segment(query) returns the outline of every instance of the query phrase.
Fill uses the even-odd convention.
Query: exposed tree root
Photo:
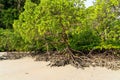
[[[92,57],[88,56],[87,54],[85,55],[86,54],[82,55],[76,55],[73,50],[69,49],[71,48],[67,48],[65,49],[61,52],[53,51],[55,52],[51,51],[53,52],[48,52],[51,54],[43,53],[45,54],[32,55],[32,58],[33,56],[36,60],[37,61],[50,61],[50,64],[48,65],[53,66],[64,66],[68,64],[70,64],[75,67],[78,68],[82,68],[92,66],[99,66],[104,67],[115,70],[120,69],[120,57],[114,54],[114,51],[106,51],[102,53],[96,53],[96,55],[94,51],[94,54],[92,50],[92,54],[90,51],[90,55],[92,55]],[[18,59],[26,56],[30,56],[31,55],[30,53],[18,52],[9,52],[7,56],[3,56],[0,58],[1,60],[6,59]],[[119,51],[118,52],[119,54]]]

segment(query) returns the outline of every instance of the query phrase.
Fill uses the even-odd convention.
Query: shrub
[[[70,43],[71,47],[77,50],[89,50],[95,48],[95,46],[99,45],[100,43],[100,38],[97,33],[96,33],[94,29],[88,27],[84,27],[86,28],[82,28],[81,31],[80,29],[78,33],[74,33],[70,39]]]

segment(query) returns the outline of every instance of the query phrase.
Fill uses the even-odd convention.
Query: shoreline
[[[63,66],[59,67],[54,67],[46,66],[50,63],[49,62],[39,61],[33,61],[35,60],[29,57],[24,57],[26,58],[23,58],[15,60],[6,60],[0,61],[0,79],[3,80],[120,80],[120,75],[119,77],[120,71],[120,70],[114,71],[116,70],[111,70],[104,67],[88,67],[84,69],[79,68],[79,69],[76,68],[70,65]]]

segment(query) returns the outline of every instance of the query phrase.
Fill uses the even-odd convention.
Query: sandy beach
[[[54,67],[46,66],[50,63],[49,62],[33,61],[35,60],[29,57],[26,57],[26,58],[15,60],[8,60],[0,61],[0,80],[120,80],[120,70],[115,71],[106,69],[106,68],[97,67],[93,67],[85,68],[84,70],[82,69],[77,69],[70,65],[69,65],[62,67]]]

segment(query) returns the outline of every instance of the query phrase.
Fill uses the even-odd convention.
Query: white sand
[[[0,61],[0,80],[120,80],[120,70],[116,71],[109,70],[105,68],[95,67],[94,69],[93,67],[85,68],[85,70],[79,69],[77,69],[69,65],[68,65],[64,67],[52,67],[52,68],[48,66],[46,66],[50,63],[48,62],[37,62],[35,61],[31,58],[22,58],[24,59],[14,60],[8,60]]]

